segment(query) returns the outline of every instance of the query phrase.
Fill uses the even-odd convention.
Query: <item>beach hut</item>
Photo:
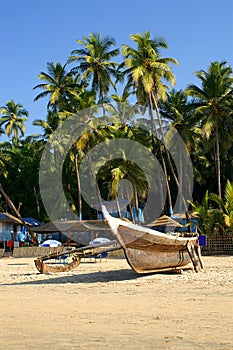
[[[45,224],[37,227],[33,227],[33,231],[45,239],[55,239],[63,243],[63,244],[73,246],[71,245],[77,246],[88,245],[90,241],[91,241],[100,236],[105,238],[112,239],[111,231],[105,221],[101,220],[81,220],[83,221],[75,220],[65,220],[63,221],[56,221]]]
[[[5,252],[7,251],[12,252],[15,244],[14,242],[17,241],[17,238],[20,233],[22,228],[22,224],[20,220],[12,215],[8,213],[0,213],[0,248],[5,250],[3,251]]]
[[[35,225],[38,226],[42,224],[39,221],[31,217],[29,218],[22,218],[23,222],[18,218],[8,213],[0,213],[0,249],[4,249],[4,252],[7,252],[11,253],[15,247],[20,247],[22,242],[28,241],[29,237],[27,231],[27,229]],[[23,225],[24,222],[26,226]],[[32,237],[29,238],[32,239]]]
[[[165,215],[164,215],[159,218],[155,220],[146,226],[150,228],[155,229],[158,231],[166,233],[167,232],[171,232],[175,231],[175,228],[181,228],[182,226],[181,224],[174,220],[172,218]]]

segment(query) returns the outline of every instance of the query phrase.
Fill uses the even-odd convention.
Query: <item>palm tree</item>
[[[9,142],[0,142],[0,178],[5,178],[7,177],[8,171],[7,163],[9,159],[9,151],[12,147],[12,144]]]
[[[56,111],[52,110],[48,110],[46,120],[40,119],[38,119],[34,120],[33,125],[36,126],[40,127],[44,130],[43,137],[46,139],[52,134],[61,123],[63,121],[59,117],[59,113]]]
[[[0,107],[0,114],[1,112],[2,116],[0,119],[0,127],[4,126],[5,127],[5,131],[7,135],[9,138],[13,133],[13,137],[16,142],[17,142],[19,138],[19,133],[21,133],[21,136],[24,136],[26,129],[24,122],[26,122],[29,114],[27,110],[23,108],[22,104],[17,104],[12,100],[11,100],[6,103],[6,106],[4,106]]]
[[[69,99],[73,97],[78,97],[77,89],[80,87],[79,82],[79,78],[78,74],[74,79],[72,72],[66,72],[66,64],[62,66],[59,62],[55,64],[53,63],[47,63],[47,67],[48,73],[42,71],[37,77],[41,80],[46,82],[41,84],[36,85],[33,89],[42,89],[43,91],[37,95],[34,99],[34,102],[44,97],[48,97],[49,101],[47,107],[49,108],[51,107],[56,110],[60,110],[59,106],[64,103],[69,104]]]
[[[82,74],[82,80],[90,82],[92,92],[98,92],[99,99],[102,103],[109,91],[111,85],[115,90],[115,84],[111,77],[117,78],[117,71],[118,63],[111,61],[111,59],[119,54],[119,49],[111,49],[115,44],[115,40],[108,36],[101,38],[100,34],[89,33],[89,37],[84,37],[83,40],[77,40],[77,43],[84,47],[79,49],[72,51],[71,55],[68,61],[70,63],[75,61],[79,62],[79,66],[73,69],[73,71],[77,71],[77,68]]]
[[[109,168],[104,169],[105,173],[107,171],[111,174],[109,195],[115,197],[118,208],[119,215],[121,218],[121,213],[119,204],[118,200],[120,194],[121,199],[133,200],[137,215],[137,220],[139,224],[139,203],[142,198],[145,198],[148,189],[146,179],[145,181],[145,176],[142,170],[132,162],[127,160],[125,161],[119,160],[121,161],[111,163]],[[128,180],[132,186],[132,194],[130,188],[128,182],[122,193],[119,192],[119,182],[123,179]],[[130,209],[133,203],[129,204]],[[133,222],[135,217],[132,217]],[[131,194],[132,198],[129,198]]]
[[[129,95],[129,94],[125,92],[121,95],[113,94],[111,96],[112,101],[113,99],[113,103],[109,103],[105,105],[105,109],[110,113],[110,122],[114,124],[114,125],[119,124],[122,126],[124,125],[128,125],[133,121],[136,114],[136,113],[140,111],[140,107],[137,105],[132,105],[128,99]]]
[[[224,216],[226,225],[231,229],[231,233],[233,233],[233,183],[229,183],[231,182],[228,180],[226,185],[225,192],[225,203],[224,207],[225,211]]]
[[[209,202],[211,198],[210,194],[209,194],[208,190],[207,190],[202,200],[201,204],[192,202],[190,202],[193,208],[193,215],[198,217],[197,218],[197,226],[200,233],[200,234],[209,236],[215,232],[215,230],[223,229],[223,225],[222,214],[220,210],[218,209],[211,208]]]
[[[232,68],[227,65],[226,62],[218,62],[216,61],[211,63],[207,71],[201,70],[195,73],[200,80],[202,85],[200,88],[196,85],[192,84],[187,87],[186,92],[189,95],[198,99],[196,106],[196,112],[200,114],[201,122],[205,136],[209,139],[214,133],[215,139],[215,146],[214,150],[216,158],[217,185],[220,198],[221,196],[221,174],[220,151],[220,133],[227,135],[224,131],[227,127],[228,120],[227,119],[230,114],[229,103],[231,103],[233,94],[233,73]],[[232,112],[231,117],[232,119]]]
[[[127,45],[122,45],[122,53],[125,58],[125,64],[127,68],[123,74],[127,76],[127,85],[134,87],[137,95],[137,99],[140,104],[144,104],[145,93],[147,97],[147,103],[149,100],[149,96],[156,98],[156,102],[160,98],[165,99],[167,86],[163,85],[163,80],[169,82],[167,83],[175,84],[175,78],[171,70],[170,64],[178,64],[178,61],[173,58],[165,58],[161,57],[160,49],[164,48],[168,48],[166,41],[162,38],[158,38],[152,39],[150,36],[150,31],[142,34],[135,34],[130,36],[132,40],[137,44],[137,50]]]
[[[123,74],[127,76],[127,82],[126,89],[133,88],[137,97],[138,103],[144,105],[149,103],[152,125],[158,139],[160,139],[158,133],[156,124],[153,115],[153,109],[155,108],[159,123],[161,133],[161,137],[164,144],[163,127],[158,106],[158,99],[166,99],[166,89],[168,88],[163,82],[167,82],[171,84],[175,84],[175,78],[171,70],[170,64],[178,64],[177,60],[173,58],[165,58],[161,57],[160,49],[167,48],[167,42],[162,38],[158,38],[152,39],[150,36],[150,31],[146,32],[147,33],[131,35],[131,39],[137,44],[137,50],[127,45],[123,45],[122,52],[125,58],[125,65],[127,68]],[[171,197],[166,166],[162,152],[162,144],[159,142],[161,158],[167,186],[169,206],[170,213],[172,213],[172,208]],[[170,160],[170,157],[167,150],[167,156],[173,175],[176,180],[177,185],[179,185]]]
[[[232,183],[228,180],[226,184],[226,186],[224,196],[224,200],[216,194],[212,193],[209,196],[210,199],[217,203],[222,211],[225,223],[225,224],[229,229],[231,232],[232,234],[233,232],[233,183]]]
[[[189,101],[187,96],[183,90],[178,91],[174,89],[167,93],[166,101],[159,100],[159,108],[161,116],[165,119],[171,121],[173,126],[175,127],[186,144],[190,152],[195,146],[195,139],[194,135],[197,130],[196,126],[197,118],[194,118],[193,114],[194,108],[194,101]]]
[[[177,130],[185,144],[190,155],[192,154],[193,150],[195,150],[195,155],[197,152],[197,142],[200,138],[200,130],[197,126],[196,122],[198,118],[193,116],[194,109],[193,105],[194,101],[189,101],[187,96],[183,90],[177,91],[174,89],[167,93],[167,97],[165,101],[159,100],[159,108],[161,116],[166,120],[170,122],[173,127]],[[189,183],[185,181],[185,171],[183,171],[183,155],[180,143],[177,143],[177,140],[170,139],[171,147],[175,149],[179,160],[179,166],[180,176],[179,181],[182,192],[183,192],[183,186]],[[180,197],[180,212],[182,212],[182,200]]]

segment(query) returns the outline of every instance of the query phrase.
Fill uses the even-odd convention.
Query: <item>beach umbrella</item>
[[[101,244],[109,242],[110,240],[104,237],[99,237],[97,238],[96,238],[90,242],[91,245],[94,244],[92,245],[97,244]],[[97,258],[107,258],[109,253],[108,252],[104,252],[100,254],[96,254],[92,257]]]
[[[89,243],[92,244],[100,244],[105,243],[111,241],[108,239],[103,237],[99,237],[97,238],[96,238]]]
[[[54,240],[50,239],[52,240],[47,240],[40,244],[40,247],[58,247],[62,245],[61,242],[57,241],[58,240]]]

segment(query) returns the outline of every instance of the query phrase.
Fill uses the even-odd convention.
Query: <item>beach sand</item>
[[[105,261],[93,263],[88,258],[76,269],[67,273],[49,274],[40,274],[35,267],[33,258],[0,258],[0,349],[102,349],[200,349],[233,349],[233,256],[204,256],[205,271],[197,274],[191,270],[185,270],[182,274],[172,273],[161,273],[146,275],[138,275],[132,271],[124,259],[109,259]]]

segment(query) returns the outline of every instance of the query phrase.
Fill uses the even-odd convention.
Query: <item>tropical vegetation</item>
[[[52,137],[55,130],[71,117],[76,118],[82,126],[88,125],[80,137],[72,146],[66,156],[63,168],[63,188],[72,209],[80,218],[96,218],[96,211],[83,200],[80,183],[79,172],[82,161],[96,145],[116,139],[125,139],[137,141],[156,156],[163,170],[166,186],[166,200],[162,212],[171,215],[178,192],[182,192],[182,185],[171,156],[166,147],[165,133],[170,126],[174,127],[180,135],[186,146],[192,161],[194,176],[193,198],[190,204],[181,199],[182,211],[193,210],[199,217],[200,230],[204,233],[210,233],[217,229],[223,232],[232,232],[233,228],[233,184],[233,71],[226,61],[212,61],[207,68],[195,72],[200,84],[189,84],[182,90],[178,91],[174,89],[176,79],[173,70],[174,65],[180,65],[177,59],[162,54],[169,47],[164,38],[159,37],[153,38],[149,32],[131,35],[131,45],[116,46],[115,38],[94,33],[77,40],[78,47],[71,52],[66,62],[48,62],[46,69],[38,74],[38,84],[32,88],[37,92],[33,101],[44,100],[48,113],[41,119],[34,120],[33,124],[42,132],[38,135],[28,135],[26,131],[26,123],[30,118],[30,113],[11,96],[0,109],[0,165],[0,182],[22,216],[32,216],[44,221],[49,220],[41,199],[39,183],[39,175],[40,159],[45,146]],[[145,206],[148,192],[148,182],[141,168],[125,157],[123,150],[121,158],[100,162],[95,191],[107,200],[115,199],[119,201],[118,185],[123,179],[132,183],[132,205],[138,210],[140,204]],[[143,130],[136,126],[132,121],[140,109],[141,117],[145,108],[149,110],[148,130]],[[54,168],[65,147],[62,139],[53,141],[53,164]],[[101,106],[102,114],[106,119],[103,125],[96,123],[97,114],[97,105]],[[0,211],[10,210],[3,196],[0,196]],[[155,191],[161,191],[158,183]],[[185,179],[185,169],[181,175]],[[176,152],[180,152],[177,144]],[[119,216],[122,211],[118,208]]]

